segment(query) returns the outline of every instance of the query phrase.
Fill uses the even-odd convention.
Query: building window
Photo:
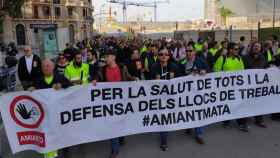
[[[61,11],[60,7],[55,7],[55,15],[56,17],[60,17],[61,15]]]
[[[60,4],[60,0],[53,0],[53,3],[56,4]]]
[[[83,12],[83,17],[87,17],[87,11],[84,7]]]
[[[39,6],[33,6],[33,17],[35,18],[39,18],[38,7]]]
[[[68,16],[71,17],[73,16],[73,7],[68,7]]]
[[[51,16],[50,7],[48,6],[44,6],[43,9],[43,13],[45,17],[47,17]]]
[[[90,16],[92,14],[90,9],[87,9],[87,16]]]
[[[25,33],[25,29],[24,25],[20,24],[19,23],[16,27],[16,34],[17,44],[20,45],[25,45],[26,43]]]
[[[89,4],[91,4],[91,0],[88,0]]]

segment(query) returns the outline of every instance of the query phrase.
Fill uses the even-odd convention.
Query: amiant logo
[[[45,114],[44,110],[42,106],[38,101],[33,98],[29,96],[17,96],[12,102],[10,106],[10,113],[12,118],[15,122],[18,125],[24,128],[30,129],[34,129],[38,128],[41,124],[45,116]],[[32,144],[41,147],[45,147],[45,134],[37,131],[25,131],[23,132],[17,132],[17,136],[19,140],[19,144],[22,145]]]

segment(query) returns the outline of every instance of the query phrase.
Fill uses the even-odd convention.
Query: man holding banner
[[[175,78],[177,75],[178,77],[177,70],[177,66],[173,63],[170,60],[171,55],[169,51],[166,47],[164,47],[159,50],[159,55],[158,53],[159,58],[159,62],[153,64],[152,69],[151,68],[152,72],[153,79],[158,80],[169,80]],[[160,132],[160,147],[162,151],[166,151],[168,148],[167,139],[168,133],[166,132]]]
[[[71,82],[63,76],[59,74],[56,73],[55,75],[54,70],[54,64],[51,60],[47,59],[46,59],[42,61],[42,71],[43,75],[34,83],[34,88],[32,89],[41,89],[54,88],[55,90],[59,90],[62,88],[67,88],[71,86],[72,86]],[[45,158],[58,158],[58,151],[54,151],[46,153],[44,155]]]
[[[239,55],[239,46],[235,43],[229,43],[228,46],[227,51],[227,55],[222,55],[219,57],[214,65],[214,71],[217,72],[224,71],[228,72],[233,71],[239,71],[244,70],[244,66],[242,58]],[[248,126],[245,118],[242,119],[237,119],[237,122],[240,130],[244,132],[249,132]],[[230,123],[230,121],[224,121],[224,127],[229,127]]]
[[[135,80],[138,78],[133,77],[129,74],[127,69],[126,66],[116,62],[116,56],[115,51],[113,47],[111,47],[107,49],[105,55],[105,59],[106,65],[100,69],[98,76],[98,82],[112,82],[131,81]],[[111,139],[111,151],[110,158],[117,158],[120,149],[120,145],[124,145],[124,137],[119,137],[121,138],[115,138]]]
[[[249,54],[248,54],[243,58],[244,64],[245,69],[265,69],[269,67],[268,61],[266,60],[264,55],[262,54],[261,49],[261,44],[257,42],[255,43],[253,43],[250,51]],[[267,127],[264,122],[263,116],[256,116],[255,119],[255,124],[260,127],[262,128],[266,128]],[[246,121],[246,119],[243,120]]]
[[[182,76],[195,75],[204,75],[211,70],[211,68],[207,63],[207,61],[203,58],[199,57],[197,53],[192,46],[188,46],[186,49],[186,58],[182,61],[181,61],[180,65]],[[203,134],[203,128],[201,127],[199,127],[194,129],[195,131],[195,139],[198,144],[205,144],[205,143],[202,136]],[[187,130],[187,134],[188,133],[191,131]]]

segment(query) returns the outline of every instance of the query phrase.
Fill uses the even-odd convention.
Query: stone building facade
[[[21,18],[12,18],[7,16],[2,19],[2,26],[3,30],[0,36],[0,40],[5,43],[14,42],[19,46],[26,45],[31,45],[34,51],[38,53],[41,56],[52,56],[56,54],[64,49],[66,43],[75,43],[82,40],[90,37],[93,31],[93,24],[94,20],[92,15],[94,8],[92,5],[92,0],[26,0],[22,8],[22,13],[23,13]]]

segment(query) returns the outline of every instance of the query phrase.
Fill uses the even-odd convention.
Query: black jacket
[[[245,69],[264,69],[269,67],[269,64],[266,59],[264,55],[262,54],[260,54],[255,57],[253,56],[255,55],[249,54],[245,56],[244,55],[243,60]]]
[[[181,61],[183,62],[179,64],[180,74],[180,76],[187,76],[196,71],[199,72],[203,70],[204,70],[208,73],[212,72],[211,71],[211,70],[205,59],[206,58],[202,58],[198,56],[196,56],[196,57],[191,68],[190,69],[186,69],[186,66],[188,62],[186,59]]]
[[[142,63],[144,63],[144,67],[145,67],[146,59],[148,62],[148,66],[149,72],[145,72],[145,76],[147,80],[149,80],[153,79],[153,77],[151,73],[152,71],[152,66],[159,61],[158,60],[157,58],[155,61],[154,54],[151,52],[147,53],[146,53],[140,58],[142,59]]]
[[[99,65],[97,61],[96,63],[92,64],[89,63],[89,81],[91,81],[97,78],[99,69]]]
[[[206,62],[207,66],[208,69],[205,71],[210,72],[211,72],[213,68],[214,64],[214,56],[209,52],[207,52],[205,57],[204,53],[197,54],[199,55],[197,56],[202,60]]]
[[[138,70],[136,64],[137,60],[131,60],[127,62],[126,65],[127,68],[130,75],[134,77],[136,77],[142,80],[144,79],[144,72],[142,70]],[[141,62],[141,61],[142,60],[138,61]]]
[[[170,75],[172,74],[170,73],[174,73],[175,76],[173,77],[178,77],[179,75],[179,68],[175,63],[171,62],[168,63],[167,67],[162,67],[160,64],[160,62],[157,62],[153,64],[151,69],[151,73],[152,79],[156,79],[156,76],[159,75],[162,80],[168,80],[172,79]]]
[[[40,56],[34,55],[33,56],[32,69],[30,74],[29,75],[28,70],[26,64],[25,58],[24,56],[19,59],[18,72],[18,76],[20,81],[23,82],[21,81],[26,81],[30,82],[31,81],[35,81],[36,79],[36,78],[40,77],[42,73],[41,72],[41,61],[39,57]]]
[[[64,78],[64,76],[57,73],[55,73],[54,76],[53,81],[49,84],[46,83],[44,77],[42,76],[38,79],[35,81],[33,86],[37,89],[45,89],[52,88],[54,84],[59,84],[57,83],[61,84],[62,88],[67,88],[73,85],[72,84],[65,76]]]

